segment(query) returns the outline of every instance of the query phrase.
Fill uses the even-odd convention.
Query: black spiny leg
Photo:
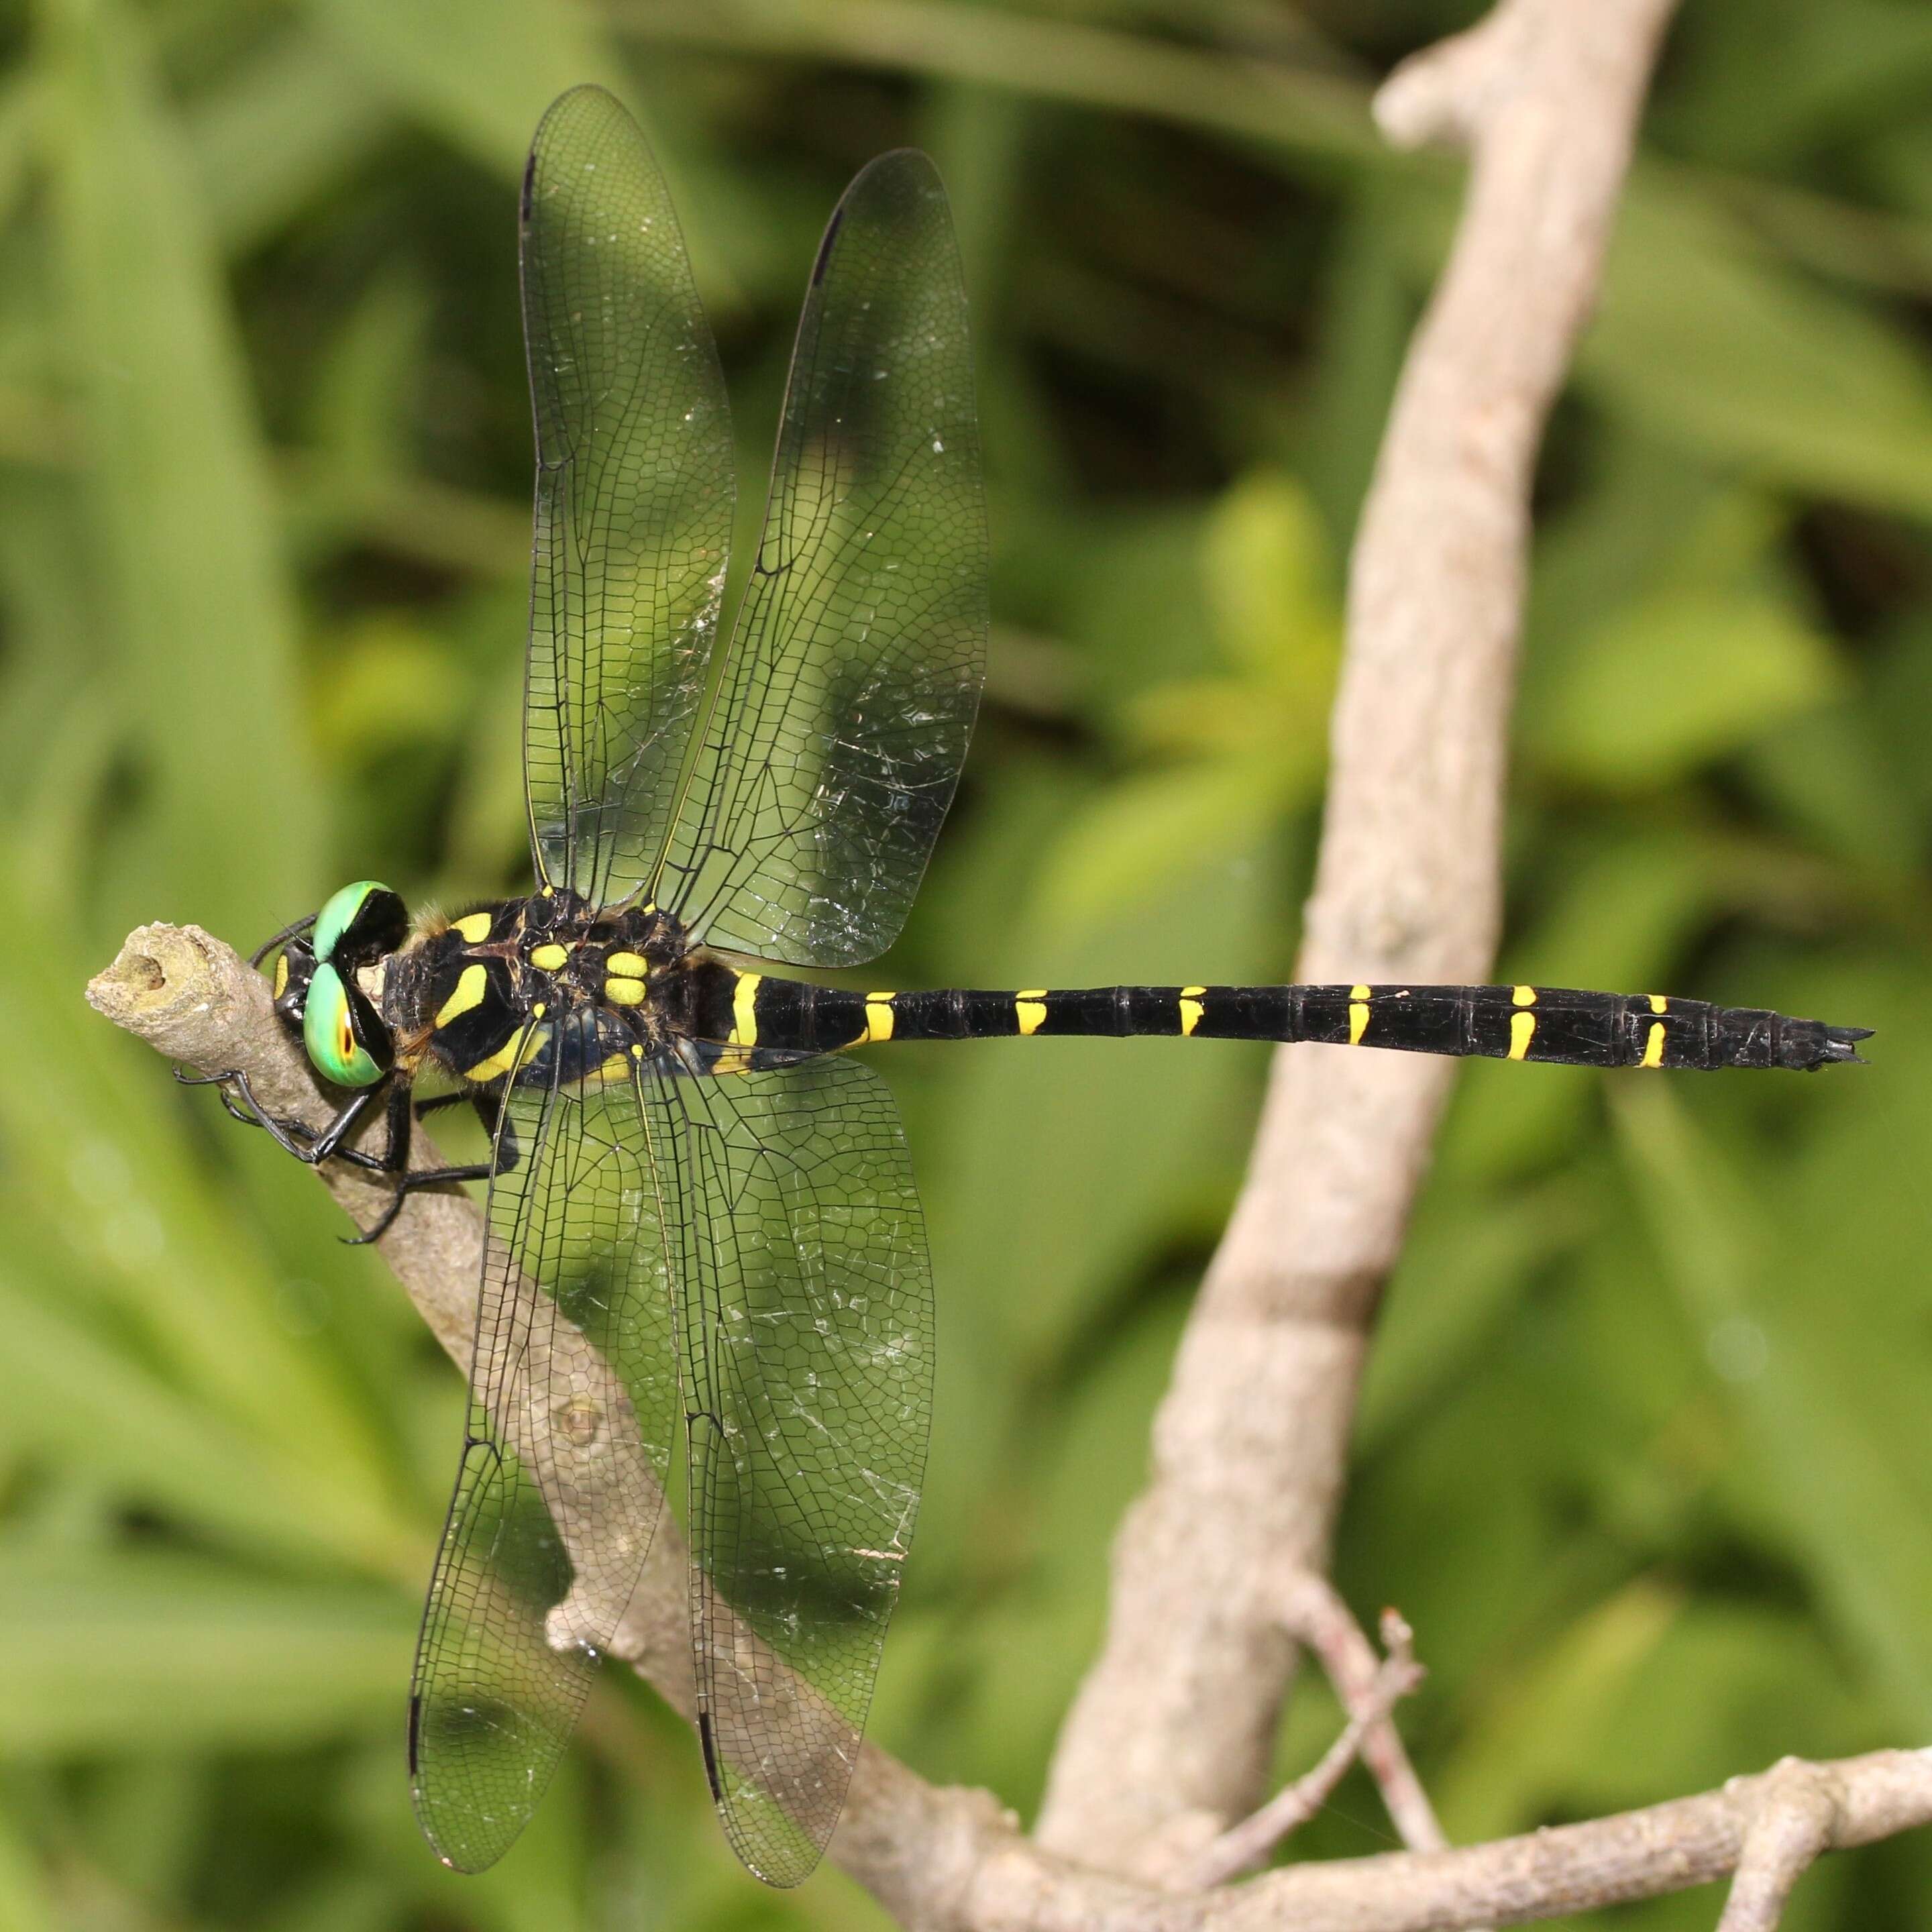
[[[224,1108],[233,1118],[266,1131],[286,1154],[307,1165],[316,1166],[336,1154],[356,1164],[380,1168],[382,1163],[355,1150],[340,1148],[340,1143],[361,1118],[381,1088],[380,1084],[357,1092],[322,1130],[313,1130],[300,1120],[272,1117],[254,1096],[246,1072],[236,1069],[213,1075],[191,1075],[176,1068],[174,1078],[181,1084],[190,1086],[212,1084],[220,1088]],[[238,1090],[249,1111],[243,1112],[233,1104],[232,1094]]]
[[[362,1156],[357,1162],[395,1177],[395,1188],[388,1204],[375,1225],[352,1237],[340,1238],[346,1245],[366,1245],[380,1239],[393,1224],[407,1196],[428,1186],[490,1178],[493,1169],[489,1162],[412,1171],[407,1165],[414,1120],[466,1096],[460,1094],[435,1096],[422,1103],[414,1102],[409,1084],[393,1082],[388,1108],[388,1144],[382,1161]],[[486,1129],[494,1128],[493,1119],[485,1117]],[[483,1114],[483,1102],[479,1095],[477,1110]]]
[[[183,1085],[216,1084],[226,1112],[242,1124],[263,1129],[284,1150],[305,1165],[316,1166],[332,1156],[367,1172],[394,1177],[397,1184],[391,1199],[376,1225],[353,1237],[340,1238],[346,1245],[364,1245],[379,1239],[392,1226],[406,1195],[427,1186],[490,1178],[491,1166],[481,1163],[411,1172],[407,1166],[414,1115],[464,1096],[438,1096],[418,1109],[413,1106],[410,1083],[392,1074],[386,1082],[358,1091],[320,1131],[296,1119],[272,1117],[254,1096],[246,1072],[235,1069],[216,1075],[191,1075],[177,1070],[175,1076]],[[387,1144],[380,1156],[340,1144],[358,1122],[386,1084]],[[493,1100],[484,1124],[493,1130],[496,1103]],[[234,1102],[236,1091],[247,1106],[245,1112]]]
[[[472,1089],[466,1096],[472,1102],[486,1136],[490,1139],[496,1156],[492,1173],[512,1172],[521,1158],[513,1123],[502,1119],[503,1090],[500,1081],[491,1087]]]

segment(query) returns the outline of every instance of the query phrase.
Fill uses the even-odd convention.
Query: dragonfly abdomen
[[[1601,1067],[1809,1069],[1857,1058],[1854,1045],[1868,1033],[1761,1010],[1732,1008],[1653,994],[1627,995],[1528,986],[1120,986],[1097,988],[850,992],[749,973],[730,975],[706,1002],[707,1036],[740,1046],[810,1052],[892,1041],[1049,1036],[1174,1036],[1313,1042]]]

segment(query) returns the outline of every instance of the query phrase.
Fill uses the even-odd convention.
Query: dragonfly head
[[[364,880],[344,887],[331,896],[319,913],[308,938],[291,938],[278,957],[275,974],[275,1007],[285,1023],[300,1032],[312,1063],[326,1078],[338,1085],[358,1088],[376,1084],[394,1064],[394,1042],[389,1028],[358,982],[358,974],[395,952],[409,934],[408,916],[400,896],[376,882]]]

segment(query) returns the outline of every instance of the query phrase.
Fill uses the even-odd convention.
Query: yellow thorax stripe
[[[487,994],[488,980],[487,969],[481,963],[474,963],[464,968],[456,987],[435,1016],[434,1024],[439,1030],[482,1004]]]
[[[534,1027],[514,1033],[497,1052],[464,1071],[464,1078],[475,1082],[487,1083],[506,1073],[518,1064],[519,1058],[527,1044],[530,1053],[536,1051],[540,1037],[547,1034],[549,1029]],[[539,1015],[543,1010],[540,1004],[532,1010]]]
[[[452,928],[469,944],[479,945],[488,939],[492,924],[492,916],[485,911],[467,915],[453,922]]]
[[[533,949],[530,956],[532,963],[541,970],[554,973],[562,968],[568,961],[569,949],[558,942],[552,941]]]
[[[642,980],[648,976],[648,962],[642,956],[628,951],[617,951],[608,955],[605,962],[606,974]]]
[[[734,1023],[730,1040],[733,1043],[746,1046],[755,1045],[758,1034],[755,1008],[758,989],[764,976],[756,974],[742,974],[738,976],[734,993],[733,1012]]]

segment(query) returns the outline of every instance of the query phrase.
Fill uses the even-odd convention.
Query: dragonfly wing
[[[605,1064],[609,1042],[592,1013],[531,1030],[498,1129],[463,1458],[419,1636],[411,1706],[411,1776],[418,1820],[440,1857],[461,1870],[482,1870],[503,1853],[534,1810],[573,1727],[595,1670],[631,1596],[658,1522],[679,1406],[663,1235],[649,1149],[628,1053],[610,1081],[579,1076]]]
[[[647,879],[659,860],[712,652],[734,514],[733,451],[725,388],[668,190],[641,133],[624,109],[602,88],[582,86],[560,97],[541,122],[530,154],[520,208],[523,308],[538,460],[524,748],[532,842],[539,877],[600,904],[622,898]]]
[[[932,1285],[923,1224],[896,1105],[878,1076],[859,1063],[829,1056],[775,1071],[653,1080],[647,1112],[676,1245],[671,1270],[685,1369],[697,1678],[706,1764],[730,1843],[754,1873],[778,1886],[798,1882],[814,1867],[836,1822],[856,1758],[889,1617],[895,1604],[920,1499],[930,1417],[933,1352]]]
[[[884,950],[902,927],[958,781],[983,682],[987,611],[987,538],[963,279],[944,188],[928,158],[902,150],[875,160],[855,179],[833,215],[812,274],[796,340],[763,534],[697,764],[656,896],[710,943],[784,962],[832,966],[860,963]]]

